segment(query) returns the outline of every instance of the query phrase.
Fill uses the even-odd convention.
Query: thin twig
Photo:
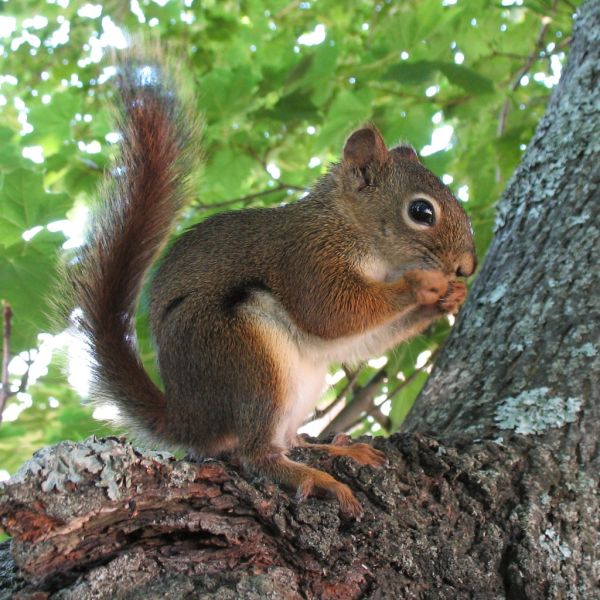
[[[535,43],[534,48],[527,58],[523,66],[517,72],[513,79],[510,89],[510,95],[520,87],[522,78],[528,73],[533,65],[540,57],[540,53],[544,46],[544,40],[552,19],[546,16],[542,18],[542,24]],[[499,116],[497,131],[497,138],[501,137],[504,133],[506,126],[510,106],[511,98],[509,94],[503,104]],[[498,184],[501,180],[501,174],[499,166],[496,166],[496,181]],[[554,0],[551,11],[555,11],[558,0]]]
[[[363,423],[364,419],[369,416],[376,420],[380,425],[386,432],[386,433],[390,433],[392,424],[389,416],[385,415],[381,412],[380,406],[373,405],[369,411],[363,415],[359,417],[351,424],[345,429],[346,432],[350,432]]]
[[[561,50],[570,45],[572,41],[572,36],[567,36],[566,38],[559,43],[555,45],[554,51],[553,52],[557,50]]]
[[[442,346],[438,346],[431,354],[425,363],[421,367],[417,368],[390,394],[388,394],[387,400],[392,400],[405,388],[415,379],[417,375],[424,371],[432,365],[440,351],[441,347]]]
[[[522,78],[527,74],[536,60],[541,57],[539,55],[544,43],[544,39],[550,24],[550,20],[544,20],[536,41],[534,49],[527,58],[525,64],[519,69],[514,77],[510,89],[511,93],[516,91],[520,87]],[[504,103],[500,114],[497,132],[499,138],[505,131],[507,117],[510,104],[510,98],[507,98]]]
[[[378,406],[377,410],[373,410],[373,411],[369,413],[379,424],[385,431],[385,432],[389,433],[391,429],[392,423],[390,417],[382,413]]]
[[[210,204],[200,204],[200,208],[204,211],[216,208],[222,208],[237,204],[248,204],[254,200],[261,197],[285,190],[300,191],[305,191],[305,188],[280,182],[276,187],[253,193],[233,199]]]
[[[567,4],[567,5],[572,12],[576,12],[577,11],[577,7],[571,2],[568,0],[562,0],[563,2],[563,3]]]
[[[503,58],[509,58],[519,60],[526,60],[529,56],[508,52],[493,49],[490,55],[490,58],[502,57]]]
[[[11,330],[12,310],[9,303],[5,301],[3,303],[3,346],[2,369],[2,379],[0,391],[0,423],[2,420],[2,415],[7,400],[10,395],[9,372],[8,368],[10,360],[10,344]]]
[[[25,373],[21,376],[21,380],[19,386],[16,390],[9,392],[8,396],[11,397],[24,392],[27,390],[31,366],[34,364],[34,360],[31,356],[31,351],[28,351],[28,358],[26,362],[27,367]]]
[[[381,384],[387,376],[385,369],[383,368],[375,373],[368,383],[354,394],[353,398],[327,426],[323,430],[319,435],[324,436],[328,435],[333,432],[346,431],[350,425],[368,409],[372,406],[375,397],[379,389]]]
[[[346,368],[342,367],[346,374],[346,383],[333,400],[325,407],[321,409],[315,409],[314,413],[307,419],[305,423],[311,422],[320,419],[335,408],[339,402],[343,401],[346,397],[353,389],[357,381],[360,374],[360,369],[352,372]]]
[[[395,96],[400,98],[413,100],[421,104],[428,102],[437,104],[444,108],[460,105],[469,101],[472,99],[472,95],[467,95],[459,96],[445,100],[437,96],[429,97],[419,94],[412,94],[383,85],[372,84],[371,87],[377,91]]]
[[[303,186],[299,186],[280,181],[279,180],[279,185],[283,187],[282,188],[294,191],[303,192],[307,191],[307,188]]]
[[[283,8],[277,13],[272,17],[276,20],[279,20],[285,16],[290,12],[296,9],[300,2],[300,0],[296,0],[292,2],[287,6]]]
[[[441,346],[434,350],[424,365],[415,370],[390,394],[378,405],[373,404],[365,411],[365,415],[361,414],[351,424],[347,426],[345,430],[348,431],[355,427],[367,416],[372,416],[388,433],[391,429],[391,421],[389,417],[381,412],[380,407],[388,401],[391,401],[416,378],[416,376],[430,367],[435,360],[441,348]]]

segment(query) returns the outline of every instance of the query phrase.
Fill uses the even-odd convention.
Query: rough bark
[[[600,447],[600,275],[597,262],[600,248],[599,155],[600,2],[588,1],[578,16],[568,65],[545,115],[500,205],[495,239],[469,300],[423,394],[408,419],[404,433],[372,442],[388,455],[389,464],[381,470],[358,466],[345,458],[333,459],[298,450],[296,458],[316,463],[353,487],[366,512],[360,523],[341,519],[334,501],[313,498],[299,505],[285,490],[214,460],[194,464],[139,449],[117,439],[66,442],[39,452],[2,490],[0,521],[13,540],[0,549],[0,589],[5,597],[26,598],[441,598],[600,598]]]
[[[405,431],[429,429],[438,433],[488,434],[499,428],[541,434],[552,429],[553,433],[542,438],[552,444],[570,436],[572,444],[581,443],[585,462],[598,457],[597,441],[600,389],[600,267],[600,146],[597,138],[600,124],[600,2],[587,2],[575,22],[574,41],[560,83],[498,207],[494,238],[470,296],[424,390],[405,424]],[[558,429],[563,423],[575,421],[571,428]]]
[[[13,537],[12,554],[21,578],[3,583],[6,595],[20,589],[21,597],[85,600],[95,598],[354,598],[531,598],[594,597],[595,589],[593,555],[598,536],[582,536],[582,519],[597,533],[600,514],[594,488],[585,484],[555,505],[555,488],[561,484],[560,460],[528,438],[516,436],[503,445],[492,441],[453,440],[451,445],[417,433],[374,441],[389,457],[389,465],[381,470],[357,466],[347,459],[322,459],[319,464],[353,487],[366,511],[361,523],[341,520],[334,500],[312,499],[299,505],[277,486],[264,480],[251,480],[216,460],[193,464],[137,449],[117,439],[60,444],[37,454],[5,488],[0,518]],[[548,514],[570,524],[558,530]],[[301,456],[305,461],[311,453],[302,450]]]

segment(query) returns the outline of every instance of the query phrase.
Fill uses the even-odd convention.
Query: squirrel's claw
[[[340,511],[344,517],[359,520],[363,516],[363,511],[362,507],[348,486],[335,480],[330,481],[325,485],[322,481],[319,485],[311,477],[307,477],[299,485],[296,492],[296,500],[303,503],[309,496],[313,494],[316,487],[320,488],[334,496],[338,501],[340,505]]]
[[[450,284],[446,276],[441,271],[427,270],[415,270],[405,273],[404,277],[408,282],[412,289],[416,303],[420,305],[434,305],[447,295]]]

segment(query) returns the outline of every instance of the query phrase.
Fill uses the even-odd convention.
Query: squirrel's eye
[[[435,213],[433,205],[428,200],[422,199],[416,199],[409,206],[408,212],[411,218],[417,223],[432,226],[435,222]]]

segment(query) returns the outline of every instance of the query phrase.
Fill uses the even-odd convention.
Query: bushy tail
[[[136,348],[134,315],[144,278],[165,243],[176,218],[188,196],[189,180],[197,159],[198,148],[193,148],[197,130],[194,114],[177,95],[171,79],[155,56],[146,59],[129,54],[118,64],[118,124],[122,137],[119,159],[106,179],[99,204],[93,216],[88,243],[82,248],[75,263],[66,273],[70,294],[64,306],[88,343],[93,364],[93,396],[98,399],[108,399],[118,406],[126,419],[151,434],[161,434],[165,416],[165,397],[145,372]]]

